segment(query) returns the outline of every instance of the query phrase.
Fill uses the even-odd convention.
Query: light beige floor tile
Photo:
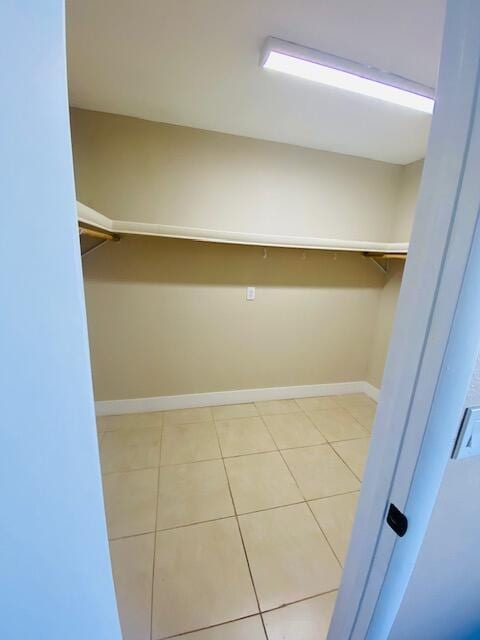
[[[228,405],[212,407],[212,409],[214,420],[226,420],[238,418],[257,416],[258,412],[254,403],[245,403],[241,404]]]
[[[376,412],[377,407],[376,406],[363,406],[349,407],[347,410],[362,426],[371,431]]]
[[[334,396],[335,401],[343,408],[347,408],[359,406],[376,406],[375,401],[363,393],[357,393],[355,394],[346,394],[342,395]]]
[[[286,400],[280,400],[264,401],[256,402],[255,404],[258,410],[261,415],[267,415],[284,414],[297,412],[301,410],[299,406],[294,399],[288,399]]]
[[[147,412],[145,413],[127,414],[103,416],[97,416],[97,428],[101,431],[110,431],[127,427],[132,428],[141,427],[161,427],[163,423],[163,412]]]
[[[369,438],[365,438],[361,439],[333,443],[332,446],[360,480],[363,477],[364,469],[370,442]]]
[[[369,433],[365,428],[361,426],[355,418],[347,411],[337,407],[336,409],[322,410],[309,412],[308,416],[319,430],[329,442],[357,438],[368,437]]]
[[[347,494],[311,501],[310,504],[314,515],[333,549],[343,566],[345,562],[349,542],[354,520],[358,498],[358,492]]]
[[[338,405],[333,396],[320,396],[316,397],[312,397],[302,398],[296,399],[297,404],[301,407],[301,409],[307,412],[318,410],[338,408]]]
[[[263,615],[268,637],[268,640],[326,640],[334,607],[337,591],[329,593],[281,608]]]
[[[157,529],[163,529],[215,519],[234,515],[234,511],[224,467],[222,460],[211,460],[186,464],[162,467],[160,471],[157,524]]]
[[[103,477],[104,496],[109,538],[115,538],[129,536],[154,531],[155,523],[158,476],[158,469],[146,469],[135,471],[109,474]]]
[[[161,427],[153,428],[136,428],[129,427],[113,431],[108,431],[103,434],[100,451],[103,474],[120,471],[125,471],[158,466],[160,457]]]
[[[325,439],[309,418],[302,412],[288,414],[264,416],[264,420],[267,425],[269,431],[277,445],[281,449],[315,445],[325,443]]]
[[[164,425],[180,425],[212,421],[212,412],[210,407],[200,407],[198,408],[194,408],[173,410],[164,412]]]
[[[110,541],[110,552],[118,607],[122,631],[123,640],[150,640],[152,583],[154,552],[154,533]]]
[[[294,476],[305,498],[309,500],[316,498],[354,491],[359,489],[360,483],[350,469],[342,462],[328,444],[313,447],[284,450],[282,453],[290,470]]]
[[[210,459],[220,458],[221,456],[214,424],[213,422],[202,422],[193,424],[179,425],[169,425],[164,427],[162,438],[161,456],[160,461],[161,465],[172,464],[178,464]]]
[[[154,584],[153,629],[152,636],[154,640],[168,636],[203,628],[259,612],[237,524],[235,517],[211,522],[157,532]]]
[[[278,452],[270,452],[226,459],[225,462],[231,489],[237,512],[242,513],[290,504],[303,501],[303,497],[299,491],[293,477]]]
[[[183,638],[186,640],[266,640],[260,616],[259,615],[247,618],[196,632],[190,633],[180,636],[176,636],[179,640]]]
[[[306,504],[300,504],[238,516],[253,578],[262,610],[273,608],[310,596],[329,591],[338,588],[341,575],[341,568]]]
[[[275,444],[261,418],[257,417],[251,417],[217,422],[216,425],[221,447],[222,453],[224,457],[276,450]]]

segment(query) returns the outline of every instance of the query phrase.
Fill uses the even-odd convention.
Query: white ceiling
[[[271,35],[378,67],[434,87],[440,52],[445,0],[67,0],[69,82],[71,103],[79,107],[339,152],[404,164],[424,157],[431,116],[407,109],[262,69],[258,65],[259,53],[265,37]]]

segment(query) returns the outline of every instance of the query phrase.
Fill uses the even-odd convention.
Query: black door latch
[[[399,537],[403,537],[407,531],[408,527],[408,520],[406,516],[391,502],[388,512],[386,520],[388,524],[392,529]]]

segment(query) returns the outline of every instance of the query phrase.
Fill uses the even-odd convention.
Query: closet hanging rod
[[[388,260],[393,259],[406,260],[407,254],[405,253],[388,253],[368,252],[362,252],[365,257]]]

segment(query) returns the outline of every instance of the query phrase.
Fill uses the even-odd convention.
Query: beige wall
[[[267,260],[260,248],[143,237],[125,237],[118,243],[106,245],[83,259],[95,392],[97,400],[143,397],[235,389],[311,384],[380,379],[400,278],[394,272],[383,290],[384,276],[363,256],[288,249],[269,249]],[[368,160],[99,113],[72,110],[72,130],[78,200],[114,218],[260,232],[305,234],[387,241],[396,233],[398,207],[406,184],[405,168]],[[257,286],[257,300],[246,302],[247,285]],[[408,205],[402,214],[408,221]]]
[[[95,390],[97,400],[143,397],[235,389],[325,383],[364,379],[372,342],[382,276],[371,263],[359,256],[311,252],[289,249],[270,249],[265,260],[261,248],[144,237],[129,237],[101,248],[84,259],[85,285]],[[246,285],[256,285],[256,301],[246,302]]]
[[[385,362],[388,350],[403,273],[403,263],[391,261],[388,266],[389,270],[385,277],[385,283],[379,297],[379,305],[373,344],[368,369],[367,380],[379,389],[381,384]],[[398,205],[392,239],[394,241],[408,241],[411,234],[417,197],[423,166],[423,161],[419,161],[403,167],[399,191]]]
[[[392,232],[402,167],[366,159],[183,127],[157,123],[116,115],[73,109],[71,115],[75,173],[78,200],[108,216],[117,219],[248,232],[301,235],[361,240],[388,241]]]
[[[380,291],[374,331],[374,337],[370,354],[366,380],[376,387],[380,388],[393,325],[393,324],[403,273],[403,264],[395,262],[389,262],[389,270],[385,277],[385,282],[383,287]]]
[[[408,242],[411,234],[419,186],[423,168],[423,159],[402,167],[401,172],[397,206],[394,218],[394,223],[390,240],[397,242]]]

